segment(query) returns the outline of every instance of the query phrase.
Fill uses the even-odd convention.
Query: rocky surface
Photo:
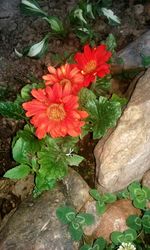
[[[66,177],[63,182],[59,184],[57,188],[51,191],[43,193],[41,197],[34,199],[32,195],[30,197],[29,195],[33,189],[33,176],[29,176],[24,180],[20,180],[16,182],[4,178],[0,183],[0,198],[3,202],[2,213],[5,207],[6,202],[10,201],[10,211],[5,211],[5,216],[2,221],[0,228],[0,250],[8,250],[12,249],[17,250],[49,250],[47,249],[56,250],[73,250],[78,249],[78,244],[73,243],[68,233],[67,227],[62,225],[57,219],[55,213],[58,206],[65,204],[75,207],[79,211],[90,198],[89,191],[89,187],[79,174],[74,169],[69,169],[69,173]],[[5,204],[4,201],[4,196],[5,198]],[[25,199],[28,195],[29,197]]]
[[[147,187],[150,188],[150,170],[148,170],[144,175],[142,179],[142,185]]]
[[[41,197],[34,199],[32,196],[23,202],[21,204],[18,209],[10,219],[5,226],[0,234],[0,250],[27,250],[49,250],[47,249],[56,250],[73,250],[77,249],[77,245],[73,243],[68,232],[67,227],[61,224],[56,217],[56,208],[63,204],[65,204],[67,200],[66,199],[62,192],[62,187],[43,193]]]
[[[96,208],[95,201],[90,201],[86,204],[85,208],[86,212],[93,214],[95,218],[95,224],[88,228],[86,228],[84,232],[86,236],[92,236],[94,239],[99,237],[103,237],[107,240],[110,241],[110,234],[114,231],[120,231],[122,232],[128,228],[126,224],[126,219],[127,219],[129,215],[137,214],[138,215],[140,214],[140,210],[133,207],[132,202],[129,200],[119,200],[113,203],[114,204],[107,205],[107,208],[104,214],[100,216],[96,213]]]
[[[136,40],[130,44],[125,48],[120,51],[119,50],[118,56],[123,59],[123,67],[124,69],[128,69],[142,67],[142,56],[150,56],[150,30],[149,30],[141,36]],[[139,10],[138,7],[137,10]]]
[[[135,180],[141,180],[143,175],[150,167],[150,112],[150,68],[140,79],[137,84],[133,94],[129,103],[118,123],[117,127],[111,134],[104,144],[103,148],[101,148],[101,140],[97,145],[95,149],[96,164],[97,180],[97,186],[99,190],[106,192],[114,192],[122,189]]]

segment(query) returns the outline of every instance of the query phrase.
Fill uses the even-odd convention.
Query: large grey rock
[[[142,55],[149,56],[150,56],[150,30],[149,30],[141,36],[136,40],[130,44],[125,48],[118,52],[118,57],[122,58],[124,63],[123,62],[123,67],[126,69],[131,69],[132,67],[134,68],[142,66]]]
[[[150,68],[140,79],[137,84],[133,94],[129,103],[118,123],[118,125],[114,131],[111,134],[104,144],[103,148],[101,148],[101,140],[98,144],[95,149],[97,180],[97,185],[99,190],[104,191],[114,192],[122,189],[132,182],[136,180],[140,180],[145,172],[150,168]]]
[[[73,243],[71,239],[66,226],[62,225],[56,217],[56,208],[65,203],[66,200],[60,188],[55,189],[55,190],[43,193],[41,197],[34,199],[32,196],[23,202],[18,209],[10,219],[7,223],[5,227],[0,234],[0,249],[3,250],[75,250],[76,248]]]

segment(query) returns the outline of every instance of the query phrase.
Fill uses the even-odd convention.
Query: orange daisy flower
[[[79,105],[77,96],[71,94],[71,90],[66,84],[63,88],[60,84],[56,84],[52,87],[48,86],[44,89],[33,89],[31,93],[34,99],[23,104],[23,108],[27,111],[26,114],[27,117],[32,117],[30,121],[36,129],[36,136],[40,139],[44,138],[47,133],[51,135],[54,138],[59,137],[63,137],[69,135],[75,137],[81,134],[81,127],[86,123],[82,120],[88,116],[87,112],[78,110]]]
[[[75,60],[77,63],[78,67],[85,78],[85,84],[87,87],[90,83],[90,82],[94,81],[96,76],[103,77],[107,74],[111,73],[110,72],[110,67],[107,63],[112,54],[108,50],[107,52],[106,47],[105,45],[101,45],[96,48],[90,48],[90,46],[89,45],[85,45],[84,48],[84,52],[82,53],[78,52],[75,56]]]
[[[43,78],[45,80],[45,84],[48,85],[52,85],[56,83],[59,83],[61,86],[70,85],[72,89],[72,93],[75,94],[77,94],[79,90],[83,87],[84,87],[84,76],[83,76],[78,68],[72,64],[69,64],[67,63],[56,69],[54,67],[50,66],[48,68],[48,72],[49,70],[50,74],[44,75]]]

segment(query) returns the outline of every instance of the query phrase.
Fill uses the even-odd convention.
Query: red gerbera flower
[[[48,86],[44,89],[33,89],[31,93],[33,94],[34,99],[23,104],[23,108],[27,111],[26,114],[27,117],[31,117],[31,124],[33,124],[36,129],[36,136],[40,139],[44,138],[47,132],[49,134],[54,138],[59,137],[63,137],[69,135],[75,137],[81,134],[81,127],[86,123],[81,120],[88,116],[87,112],[78,110],[79,105],[78,102],[78,97],[74,95],[70,94],[70,88],[67,88],[67,84],[64,88],[59,84],[55,84],[53,87]]]
[[[54,67],[50,66],[48,68],[48,72],[49,70],[50,74],[44,75],[43,78],[46,82],[44,83],[47,85],[52,85],[56,83],[58,83],[62,86],[69,85],[71,86],[72,92],[73,94],[77,94],[80,89],[84,86],[84,76],[83,76],[78,68],[72,64],[69,64],[67,63],[56,69]]]
[[[111,73],[110,72],[110,67],[108,63],[107,65],[107,62],[111,56],[111,52],[107,51],[105,45],[101,45],[96,48],[90,48],[89,45],[85,45],[84,48],[84,52],[82,53],[78,52],[75,56],[75,60],[77,63],[78,67],[81,71],[85,78],[85,85],[88,86],[90,82],[91,82],[96,79],[95,78],[96,76],[103,77],[107,74]]]

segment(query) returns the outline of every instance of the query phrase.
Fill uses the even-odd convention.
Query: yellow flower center
[[[47,114],[49,118],[50,119],[56,121],[60,121],[64,119],[66,115],[66,113],[62,104],[52,104],[48,107],[47,112]]]
[[[97,64],[95,60],[92,60],[88,62],[84,68],[84,70],[83,70],[85,74],[87,74],[93,72],[96,68]]]
[[[62,79],[59,83],[61,84],[59,85],[65,86],[67,84],[71,84],[71,81],[68,79],[64,79],[66,78]]]

